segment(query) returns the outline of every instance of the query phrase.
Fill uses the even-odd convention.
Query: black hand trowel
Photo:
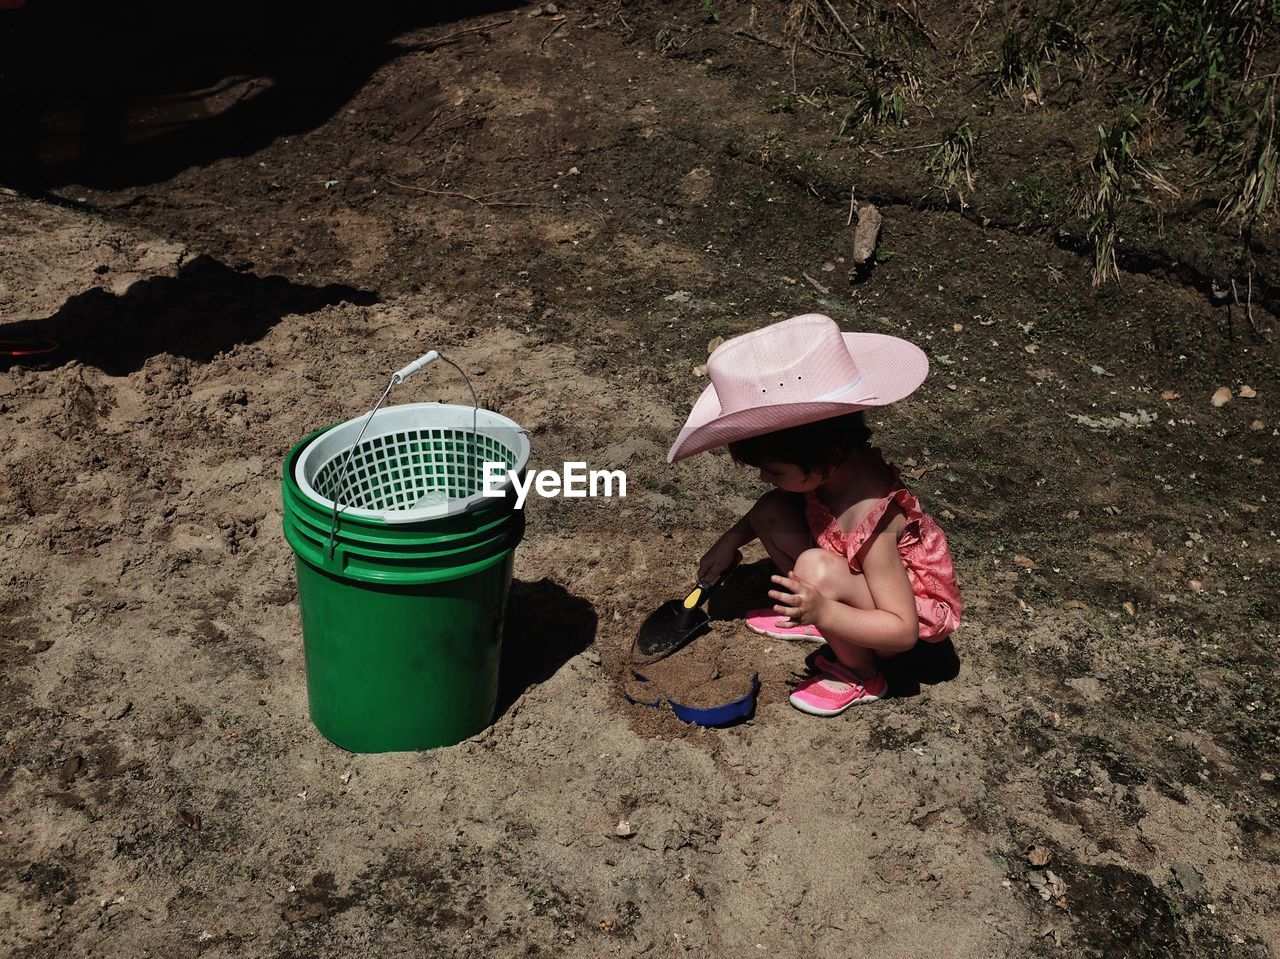
[[[740,554],[718,579],[710,582],[699,580],[691,592],[682,600],[672,600],[662,605],[649,616],[642,625],[633,643],[630,658],[631,665],[641,665],[656,662],[681,649],[704,631],[710,620],[709,613],[701,607],[709,595],[734,571],[741,559]]]

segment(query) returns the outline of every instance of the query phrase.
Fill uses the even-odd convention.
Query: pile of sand
[[[712,708],[740,699],[751,692],[757,674],[740,644],[746,629],[741,622],[712,622],[708,631],[680,650],[658,662],[631,667],[624,681],[624,688],[630,700],[641,704],[664,703],[669,699],[684,705],[699,708]]]

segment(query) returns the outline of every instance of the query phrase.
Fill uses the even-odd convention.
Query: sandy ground
[[[508,60],[475,60],[476,47],[429,49],[381,69],[351,102],[364,116],[418,88],[479,104],[486,120],[462,136],[359,152],[354,177],[413,177],[433,149],[455,158],[465,175],[439,188],[477,195],[515,179],[554,181],[531,210],[403,191],[343,197],[302,171],[277,194],[253,180],[286,155],[318,168],[349,147],[350,112],[305,137],[120,192],[68,186],[88,207],[0,194],[0,317],[63,339],[65,355],[0,371],[0,657],[0,943],[9,956],[666,955],[1267,956],[1277,951],[1276,631],[1275,347],[1224,326],[1225,308],[1169,277],[1131,274],[1097,294],[1080,257],[1037,236],[984,228],[970,217],[885,204],[887,258],[859,285],[846,281],[844,203],[769,177],[749,158],[687,139],[731,131],[752,105],[697,60],[661,64],[602,16],[558,30],[544,17],[521,17],[500,42]],[[647,611],[686,589],[697,555],[761,490],[722,456],[667,467],[663,455],[697,391],[708,340],[811,309],[921,342],[935,370],[917,396],[876,420],[877,438],[951,536],[967,606],[954,679],[896,686],[900,696],[827,722],[797,713],[784,700],[810,649],[735,631],[743,662],[761,674],[760,708],[744,725],[705,731],[626,702],[622,658]],[[366,409],[393,368],[435,345],[474,373],[482,402],[530,429],[536,466],[580,457],[629,472],[626,500],[533,500],[512,590],[501,711],[492,728],[455,747],[419,754],[351,755],[326,742],[309,723],[292,558],[280,532],[279,470],[285,450],[309,431]],[[462,384],[436,367],[412,398],[462,401]],[[594,129],[578,113],[584,93],[611,103]],[[595,70],[580,86],[556,80],[584,57]]]

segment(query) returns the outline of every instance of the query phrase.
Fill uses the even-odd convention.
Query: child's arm
[[[789,577],[774,579],[786,591],[771,593],[779,603],[775,610],[801,624],[814,625],[827,637],[890,654],[907,650],[919,640],[919,629],[914,593],[893,537],[883,529],[873,536],[862,553],[862,578],[875,608],[860,608],[848,602],[826,596],[813,585],[796,579],[793,572]]]
[[[700,560],[698,571],[698,580],[708,582],[716,580],[733,562],[734,557],[738,550],[756,539],[757,535],[752,526],[747,515],[738,520],[730,529],[725,532]]]

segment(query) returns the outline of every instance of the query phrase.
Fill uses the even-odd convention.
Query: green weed
[[[1096,288],[1109,278],[1118,276],[1116,257],[1122,210],[1133,201],[1155,206],[1154,200],[1142,192],[1143,185],[1175,197],[1180,193],[1166,178],[1161,169],[1138,159],[1138,148],[1142,119],[1137,108],[1128,108],[1110,128],[1099,124],[1099,143],[1091,168],[1094,178],[1092,185],[1087,188],[1081,204],[1081,211],[1088,224],[1087,235],[1094,247],[1093,284]]]
[[[865,71],[851,75],[848,87],[850,104],[844,114],[839,132],[843,136],[849,128],[861,125],[875,126],[904,124],[907,116],[908,105],[920,99],[920,80],[896,60],[869,54],[865,59]]]
[[[767,112],[771,114],[785,113],[788,114],[795,114],[798,101],[797,97],[790,94],[785,94],[780,97],[770,102],[767,107]]]
[[[1096,3],[1081,3],[1076,0],[1058,0],[1053,11],[1047,14],[1035,14],[1021,24],[1014,15],[1007,14],[999,55],[997,75],[1000,86],[1011,95],[1021,95],[1042,103],[1044,95],[1042,80],[1045,68],[1059,66],[1065,59],[1074,58],[1078,68],[1082,69],[1085,62],[1093,60],[1096,56],[1085,26],[1090,22]]]
[[[1133,158],[1133,145],[1137,129],[1137,119],[1131,111],[1108,130],[1104,125],[1098,125],[1099,143],[1092,167],[1095,181],[1083,204],[1083,213],[1088,222],[1088,236],[1094,247],[1093,284],[1096,288],[1110,277],[1119,277],[1115,253],[1119,235],[1120,211],[1128,196],[1129,173]]]
[[[1188,132],[1212,146],[1230,146],[1228,140],[1248,118],[1245,112],[1248,97],[1259,92],[1251,81],[1256,54],[1275,42],[1275,29],[1280,19],[1280,0],[1125,0],[1124,9],[1138,20],[1134,31],[1146,41],[1135,59],[1139,74],[1148,76],[1146,95],[1152,103],[1166,101],[1186,120]]]
[[[901,91],[890,86],[883,85],[874,78],[869,78],[858,93],[854,96],[852,106],[844,113],[838,135],[844,136],[850,127],[861,125],[899,125],[905,120],[907,109],[907,100]]]
[[[1213,171],[1228,170],[1236,185],[1218,209],[1224,219],[1238,221],[1243,229],[1270,210],[1275,202],[1278,154],[1275,143],[1276,50],[1280,48],[1280,0],[1126,0],[1122,9],[1136,19],[1135,34],[1143,38],[1133,62],[1138,75],[1146,77],[1143,95],[1152,105],[1165,106],[1183,119],[1188,134],[1214,155]],[[1267,76],[1258,77],[1258,57],[1265,57]]]
[[[1242,152],[1244,157],[1238,186],[1233,196],[1224,204],[1223,215],[1225,220],[1237,220],[1243,227],[1264,216],[1276,203],[1276,187],[1280,156],[1276,144],[1276,90],[1274,82],[1265,112],[1257,111],[1253,147]]]
[[[932,178],[935,186],[950,199],[953,193],[958,197],[962,210],[965,204],[965,194],[972,191],[974,186],[973,159],[977,139],[967,121],[952,130],[938,148],[926,162],[925,168]]]
[[[1070,209],[1070,197],[1052,181],[1037,172],[1030,172],[1013,183],[1014,193],[1019,206],[1027,219],[1043,222],[1057,222],[1065,218]]]
[[[895,126],[906,123],[909,106],[920,101],[921,79],[900,60],[900,49],[893,53],[894,45],[905,39],[910,47],[913,30],[927,37],[926,27],[899,3],[887,5],[879,0],[794,0],[789,4],[783,32],[793,49],[801,46],[844,65],[843,79],[834,79],[827,88],[798,99],[821,109],[837,105],[833,101],[844,100],[838,136],[852,135],[859,127]]]

